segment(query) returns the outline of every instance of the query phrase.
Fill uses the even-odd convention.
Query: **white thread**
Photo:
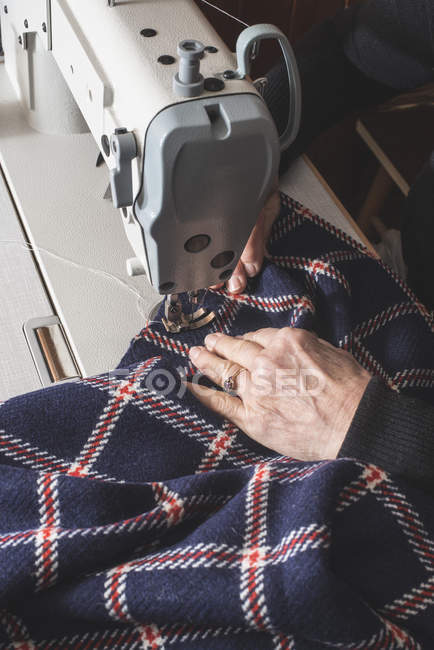
[[[200,1],[221,13],[232,19],[245,27],[249,27],[250,25],[239,18],[233,15],[219,7],[213,4],[207,0],[202,0]]]
[[[137,290],[122,279],[106,271],[81,264],[75,261],[61,256],[47,249],[35,246],[29,243],[16,240],[0,240],[0,243],[7,244],[13,244],[18,245],[27,250],[33,252],[42,252],[53,258],[63,262],[76,268],[79,268],[90,272],[100,277],[113,281],[121,287],[134,295],[137,300],[136,304],[139,314],[146,322],[146,326],[160,321],[156,321],[148,320],[148,316],[141,307],[141,303],[144,303],[145,299]]]

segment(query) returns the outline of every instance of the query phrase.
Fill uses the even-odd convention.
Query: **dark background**
[[[307,153],[349,212],[356,219],[377,169],[377,163],[355,130],[356,115],[351,115],[342,122],[323,134],[312,144]],[[333,15],[336,11],[352,4],[354,0],[212,0],[213,4],[236,16],[249,24],[264,22],[276,24],[288,37],[293,45],[314,25]],[[236,40],[243,27],[239,24],[198,0],[194,0],[230,48],[234,52]],[[264,75],[280,57],[280,50],[277,44],[270,42],[263,42],[254,69],[254,77]],[[402,201],[398,190],[392,190],[385,212],[398,215]]]

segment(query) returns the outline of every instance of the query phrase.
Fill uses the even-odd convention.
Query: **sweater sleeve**
[[[379,378],[375,377],[370,381],[354,417],[338,456],[354,458],[362,461],[379,465],[386,471],[405,479],[417,486],[434,494],[434,408],[421,401],[393,392]]]

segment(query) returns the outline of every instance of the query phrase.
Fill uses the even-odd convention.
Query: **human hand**
[[[195,366],[222,388],[226,379],[233,376],[237,396],[207,388],[196,383],[189,384],[190,390],[203,404],[231,421],[254,440],[279,453],[302,460],[315,460],[336,458],[371,375],[347,352],[337,348],[306,330],[290,328],[267,328],[235,338],[220,334],[210,334],[205,339],[205,346],[190,349],[190,357]]]
[[[248,278],[256,276],[262,267],[264,256],[266,252],[266,244],[268,240],[272,226],[280,211],[280,197],[276,180],[275,188],[267,201],[249,238],[238,263],[231,277],[226,284],[230,293],[236,294],[240,293],[245,289]]]

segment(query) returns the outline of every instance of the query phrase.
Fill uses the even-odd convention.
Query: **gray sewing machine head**
[[[120,208],[124,227],[135,254],[126,264],[130,275],[146,274],[159,294],[191,292],[229,279],[277,176],[280,149],[289,146],[299,129],[301,99],[297,67],[287,38],[273,25],[260,25],[248,28],[238,38],[236,59],[227,49],[192,0],[145,0],[133,3],[79,0],[14,0],[2,8],[2,29],[7,70],[24,102],[33,103],[28,112],[36,128],[71,133],[83,128],[82,115],[110,169],[111,193],[115,207]],[[264,101],[248,78],[252,49],[263,38],[278,38],[287,64],[291,98],[287,129],[280,139]],[[20,50],[31,48],[36,33],[46,49],[38,54],[39,78],[43,80],[30,99],[24,86]]]

